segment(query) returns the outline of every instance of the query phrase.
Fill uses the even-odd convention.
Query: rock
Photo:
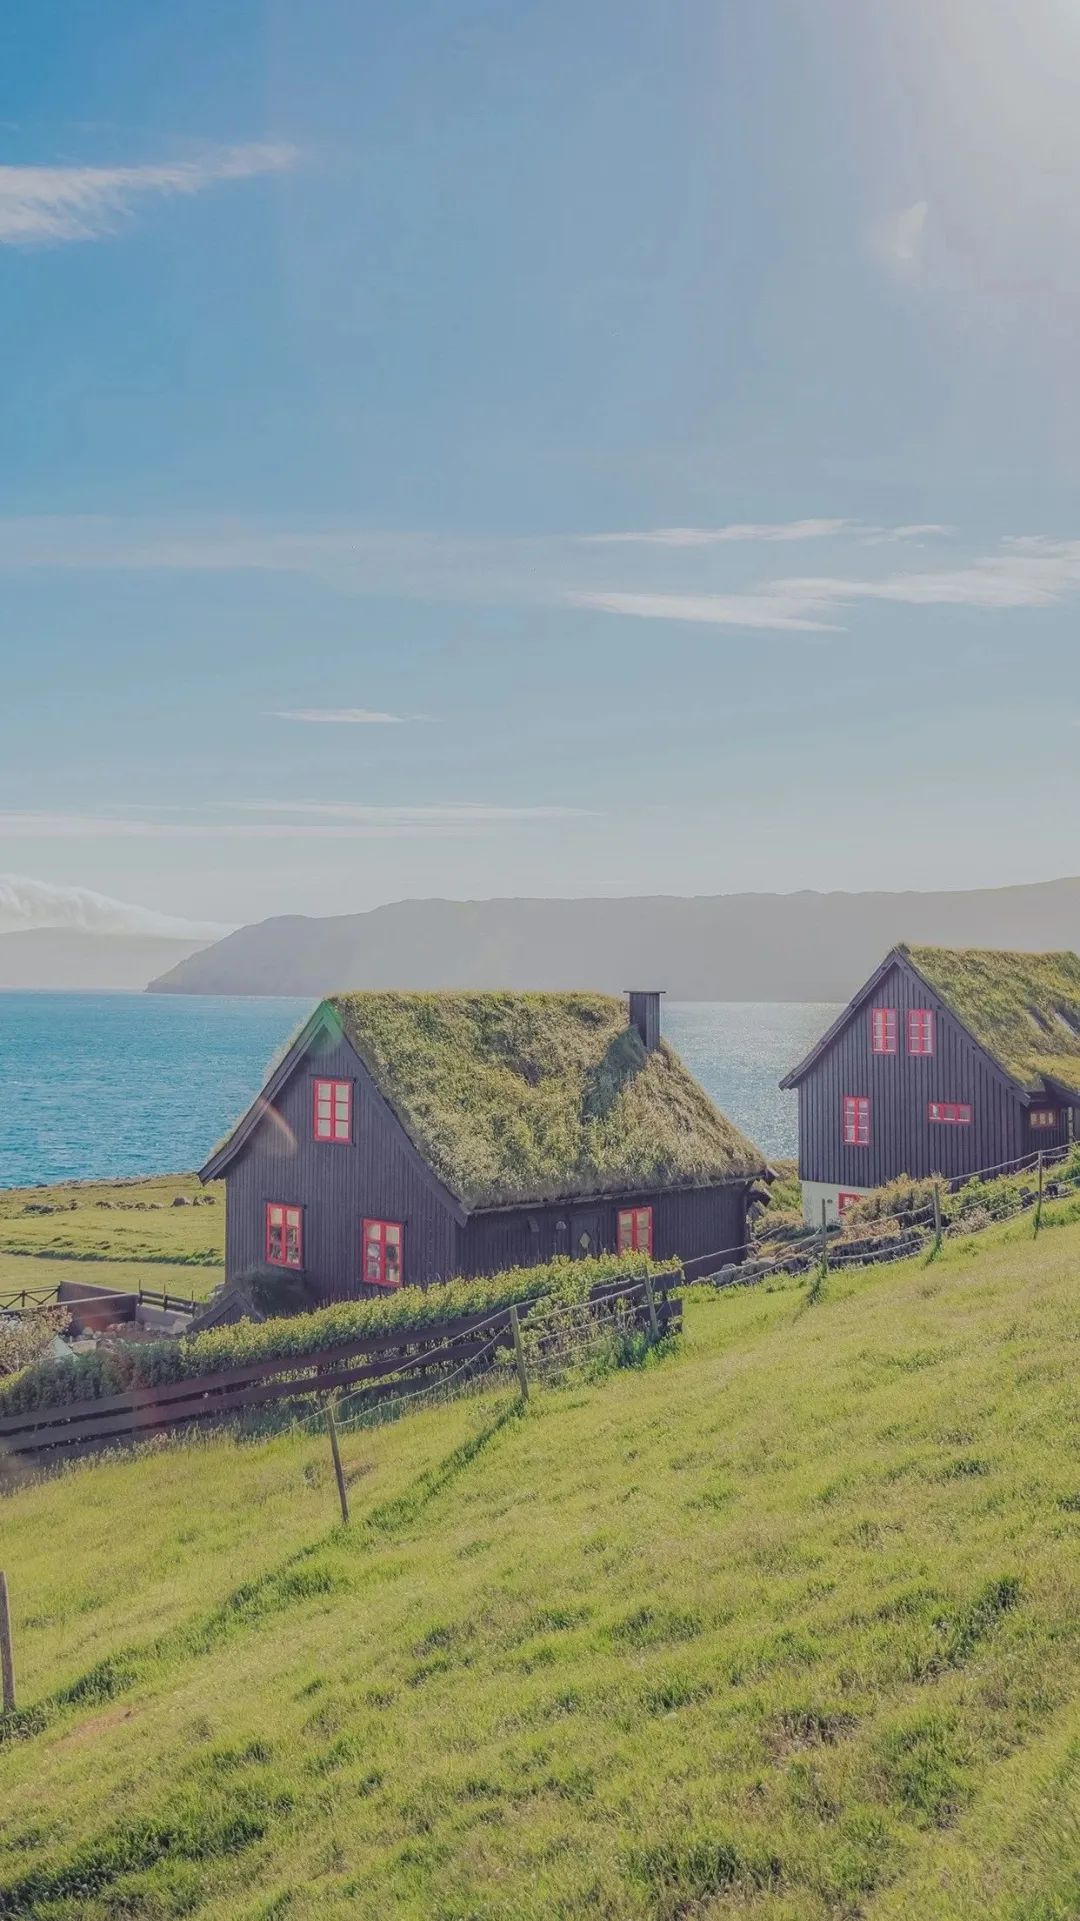
[[[174,1207],[178,1207],[192,1205],[187,1197],[179,1195],[173,1197],[171,1205]]]

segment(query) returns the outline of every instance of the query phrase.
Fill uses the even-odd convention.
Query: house
[[[954,1178],[1008,1166],[1073,1139],[1075,1110],[1080,1106],[1080,961],[1074,954],[963,950],[901,945],[893,949],[803,1061],[780,1084],[799,1095],[799,1168],[806,1221],[835,1220],[853,1199],[902,1174]]]
[[[373,991],[336,995],[322,1002],[289,1044],[253,1105],[200,1171],[202,1180],[225,1178],[227,1279],[270,1265],[303,1274],[316,1298],[329,1300],[548,1260],[614,1250],[678,1256],[700,1271],[742,1257],[755,1180],[768,1174],[763,1156],[716,1108],[660,1035],[660,994],[640,992],[621,999],[582,993],[414,993]]]

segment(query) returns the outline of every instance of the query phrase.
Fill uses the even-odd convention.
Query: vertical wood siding
[[[854,1189],[880,1185],[900,1175],[957,1177],[1012,1161],[1058,1140],[1057,1130],[1046,1130],[1043,1139],[1031,1130],[1025,1107],[943,1005],[899,963],[885,977],[869,1002],[857,1009],[799,1085],[799,1177]],[[842,1102],[846,1096],[869,1096],[871,1137],[867,1147],[848,1146],[843,1142]],[[930,1006],[935,1011],[935,1053],[927,1058],[907,1054],[907,1010]],[[898,1011],[898,1052],[894,1055],[874,1055],[871,1045],[871,1006],[895,1007]],[[973,1114],[970,1125],[931,1123],[927,1115],[930,1101],[969,1102]]]
[[[653,1211],[653,1251],[656,1258],[677,1257],[696,1271],[709,1271],[709,1257],[720,1255],[714,1266],[741,1259],[746,1247],[747,1182],[687,1190],[653,1190],[532,1208],[492,1211],[473,1216],[461,1231],[460,1252],[463,1273],[496,1272],[513,1265],[530,1265],[557,1256],[616,1251],[617,1245],[617,1218],[620,1208],[650,1206]],[[588,1248],[581,1246],[582,1233],[589,1234]]]
[[[263,1118],[227,1172],[226,1259],[230,1277],[263,1263],[265,1204],[277,1201],[304,1208],[304,1272],[322,1300],[331,1300],[381,1292],[360,1283],[361,1231],[364,1217],[400,1221],[404,1228],[404,1278],[408,1283],[448,1278],[457,1272],[457,1221],[420,1170],[350,1044],[343,1041],[316,1043],[276,1098],[273,1114]],[[311,1082],[316,1075],[350,1080],[354,1086],[352,1144],[313,1140]]]

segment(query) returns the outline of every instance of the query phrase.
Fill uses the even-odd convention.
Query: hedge
[[[304,1356],[366,1334],[425,1327],[462,1316],[546,1297],[576,1302],[604,1281],[639,1278],[647,1267],[654,1275],[681,1272],[678,1261],[646,1261],[640,1253],[573,1260],[563,1256],[543,1265],[507,1270],[491,1276],[453,1280],[426,1288],[404,1287],[385,1297],[339,1302],[309,1313],[260,1322],[242,1321],[180,1340],[122,1344],[64,1360],[38,1362],[0,1382],[0,1414],[18,1414],[42,1407],[102,1398],[137,1387],[165,1384],[257,1361]]]

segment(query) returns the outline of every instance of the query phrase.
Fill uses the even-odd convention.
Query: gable
[[[466,1212],[419,1153],[327,1004],[323,1003],[298,1032],[273,1065],[260,1094],[199,1171],[201,1181],[222,1177],[243,1156],[260,1150],[260,1142],[278,1147],[285,1141],[307,1145],[312,1135],[311,1083],[316,1076],[351,1080],[355,1085],[354,1128],[370,1131],[373,1126],[387,1134],[426,1186],[460,1224],[466,1219]],[[332,1143],[311,1141],[321,1158],[351,1151]]]
[[[1074,953],[1028,953],[1020,951],[912,947],[905,950],[912,969],[935,992],[976,1043],[1015,1084],[1027,1093],[1039,1092],[1047,1085],[1080,1094],[1080,961]]]
[[[830,1054],[865,1023],[865,1046],[871,1054],[871,1016],[874,1006],[897,1010],[897,1052],[906,1053],[905,1014],[914,1009],[931,1009],[941,1036],[950,1027],[960,1045],[978,1057],[996,1080],[1018,1091],[1015,1080],[970,1029],[912,963],[906,947],[894,947],[849,1003],[802,1061],[780,1083],[780,1087],[796,1087],[819,1068],[824,1068]]]

